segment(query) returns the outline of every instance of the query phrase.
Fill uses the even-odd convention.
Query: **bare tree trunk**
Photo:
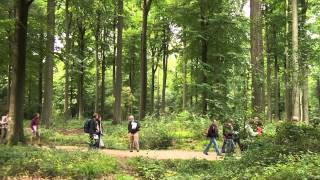
[[[158,70],[157,79],[157,115],[159,118],[160,114],[160,70]],[[320,100],[319,101],[320,103]],[[319,105],[320,107],[320,104]]]
[[[44,84],[44,88],[43,105],[42,109],[41,118],[44,123],[46,128],[49,128],[52,124],[52,112],[53,84],[53,76],[54,54],[54,45],[55,23],[55,0],[48,0],[47,3],[47,45],[46,50],[47,48],[47,54],[45,63]]]
[[[167,26],[165,26],[163,32],[163,76],[162,91],[162,95],[161,112],[164,113],[165,113],[166,103],[166,86],[167,76],[168,54],[168,45],[169,41],[167,37],[168,35],[166,34],[170,32],[167,32]]]
[[[107,43],[107,37],[109,33],[104,26],[103,33],[103,43],[101,44],[102,54],[102,59],[101,68],[102,66],[101,75],[102,76],[101,83],[101,98],[100,111],[103,115],[105,111],[105,104],[106,86],[106,66],[106,52],[108,48],[105,47]]]
[[[100,12],[97,12],[97,16],[95,34],[95,54],[96,58],[95,63],[96,67],[95,82],[95,102],[94,111],[97,112],[99,111],[99,105],[100,85],[100,64],[99,53],[99,49],[100,27]]]
[[[308,76],[309,72],[308,67],[308,54],[306,45],[305,43],[303,47],[302,45],[301,61],[302,79],[302,116],[303,114],[302,120],[307,123],[309,122],[309,89]],[[302,6],[301,13],[301,29],[301,35],[302,39],[306,40],[307,36],[306,32],[305,25],[307,18],[308,2],[305,0],[300,0],[301,6]]]
[[[71,14],[69,11],[69,0],[66,0],[65,5],[65,14],[66,22],[65,26],[66,32],[66,48],[65,69],[65,76],[64,95],[64,118],[67,119],[70,117],[69,100],[69,87],[70,85],[69,78],[70,80],[69,69],[70,51],[71,47],[70,31],[71,29]]]
[[[289,58],[289,43],[288,39],[289,29],[289,21],[288,23],[289,15],[289,0],[286,0],[286,26],[285,35],[286,33],[285,42],[286,40],[285,47],[285,67],[284,65],[285,73],[284,72],[285,80],[285,118],[286,120],[290,120],[292,116],[292,100],[291,95],[292,91],[291,80],[291,64]]]
[[[79,51],[79,57],[80,61],[78,85],[78,117],[79,119],[83,119],[84,117],[84,97],[83,99],[84,93],[84,65],[84,55],[85,41],[84,39],[86,28],[85,28],[81,19],[78,19],[78,25],[79,35],[78,39]]]
[[[148,19],[148,14],[151,6],[152,0],[143,0],[143,20],[142,25],[141,44],[141,57],[140,70],[141,76],[140,74],[141,79],[140,84],[141,89],[140,94],[140,105],[139,109],[140,113],[140,119],[144,119],[145,115],[146,115],[147,95],[147,48],[147,31],[148,25],[147,27]]]
[[[112,77],[113,90],[112,92],[115,97],[115,89],[116,73],[116,69],[115,65],[117,57],[116,58],[117,51],[117,47],[116,43],[117,39],[116,40],[117,36],[117,0],[114,0],[115,9],[114,10],[113,30],[113,55],[114,53],[113,64],[112,62],[113,66]]]
[[[207,61],[208,57],[208,47],[207,36],[206,38],[207,31],[208,21],[206,13],[207,9],[206,8],[207,4],[207,0],[201,0],[200,6],[201,22],[201,30],[203,38],[202,36],[201,39],[201,57],[203,69],[206,69]],[[205,114],[207,113],[208,104],[207,101],[207,89],[205,88],[203,89],[202,90],[202,113]],[[202,70],[202,82],[203,84],[207,84],[207,78],[206,71],[204,70]]]
[[[320,115],[320,76],[318,76],[317,79],[316,94],[318,101],[318,112]]]
[[[187,64],[188,62],[186,58],[184,56],[183,58],[183,98],[182,109],[185,110],[186,110],[187,104]]]
[[[28,9],[32,2],[32,0],[26,1],[28,0],[15,0],[15,10],[16,16],[14,38],[13,46],[12,63],[12,69],[13,67],[12,76],[12,82],[10,94],[9,121],[8,138],[9,136],[9,144],[14,145],[18,144],[18,142],[25,142],[23,127],[24,111],[24,92],[25,78],[26,56],[26,47],[27,31]]]
[[[266,25],[266,38],[267,56],[267,119],[270,121],[272,121],[272,95],[271,90],[272,92],[272,86],[271,77],[272,73],[271,66],[272,66],[271,61],[271,45],[270,30],[270,26],[268,25]],[[275,43],[274,41],[273,43]]]
[[[250,28],[251,50],[251,56],[252,70],[252,74],[253,100],[252,98],[253,111],[255,115],[263,115],[264,113],[264,80],[263,57],[263,49],[262,34],[262,30],[261,5],[261,1],[259,0],[250,0],[250,14],[251,24]]]
[[[298,44],[298,19],[297,4],[297,0],[293,0],[291,1],[292,9],[292,71],[292,115],[291,120],[293,116],[300,117],[299,110],[299,63]]]
[[[121,102],[122,82],[122,42],[123,22],[123,0],[118,0],[118,19],[117,28],[118,32],[117,37],[117,56],[115,66],[116,64],[116,72],[115,91],[115,97],[114,112],[113,123],[115,124],[120,123],[121,119]]]

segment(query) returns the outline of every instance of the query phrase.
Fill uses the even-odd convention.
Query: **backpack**
[[[86,121],[85,119],[84,126],[84,131],[85,133],[89,133],[90,129],[90,125],[91,119],[87,119]]]

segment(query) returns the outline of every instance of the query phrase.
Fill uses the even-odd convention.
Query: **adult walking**
[[[220,153],[218,145],[216,140],[218,137],[219,132],[218,129],[217,122],[218,121],[214,120],[213,121],[209,128],[207,132],[207,137],[211,138],[209,143],[203,152],[206,155],[208,155],[208,152],[212,144],[214,145],[215,151],[217,154],[218,155],[222,154]]]
[[[32,132],[32,136],[31,143],[33,144],[34,139],[37,139],[38,140],[38,144],[40,144],[40,135],[39,131],[40,119],[40,114],[38,113],[37,112],[31,121],[31,127],[30,125]]]
[[[3,116],[2,116],[0,124],[0,143],[6,142],[5,141],[7,135],[8,121],[9,117],[9,113],[8,112]]]
[[[130,152],[133,152],[134,147],[139,153],[139,135],[140,125],[138,121],[134,119],[134,116],[132,115],[131,114],[128,118],[128,132],[129,140]]]

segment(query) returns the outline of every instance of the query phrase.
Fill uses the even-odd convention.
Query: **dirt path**
[[[176,150],[140,150],[139,152],[133,151],[135,152],[131,152],[127,150],[119,150],[103,149],[99,149],[99,151],[105,154],[115,157],[121,158],[140,157],[147,157],[149,158],[162,160],[167,159],[180,159],[184,160],[193,159],[204,159],[212,161],[213,160],[220,160],[223,158],[221,157],[217,157],[215,153],[211,152],[209,155],[205,155],[201,152],[192,151]],[[56,149],[58,149],[70,151],[87,151],[90,149],[89,148],[73,146],[55,146]]]

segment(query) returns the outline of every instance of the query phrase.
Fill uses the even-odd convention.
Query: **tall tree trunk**
[[[160,71],[159,69],[157,76],[157,114],[156,112],[158,118],[160,115]],[[320,103],[320,100],[319,101]],[[320,107],[320,104],[319,105]]]
[[[26,48],[27,30],[28,10],[33,0],[26,1],[28,0],[15,0],[15,14],[16,12],[14,39],[13,45],[12,64],[12,82],[10,94],[9,121],[8,138],[9,136],[9,144],[15,145],[19,142],[25,142],[24,135],[23,125],[24,113],[24,92],[25,78],[26,56]]]
[[[37,111],[40,112],[41,112],[43,100],[43,66],[44,65],[43,61],[45,58],[46,53],[45,50],[44,44],[45,44],[44,32],[41,32],[40,36],[39,37],[39,56],[38,73],[38,98]]]
[[[301,60],[302,80],[302,120],[307,123],[309,122],[309,100],[308,95],[309,97],[309,92],[308,73],[309,73],[308,66],[308,54],[307,49],[309,49],[307,46],[307,42],[302,46],[301,53]],[[307,18],[307,13],[308,5],[306,0],[300,0],[301,6],[302,6],[301,13],[301,24],[300,22],[301,30],[301,34],[302,40],[306,41],[307,36],[305,26]]]
[[[102,76],[101,81],[101,96],[100,111],[103,115],[105,111],[105,104],[106,86],[106,67],[107,69],[106,63],[107,65],[106,58],[106,52],[108,48],[106,48],[107,41],[107,37],[109,33],[104,26],[103,31],[103,44],[102,42],[100,49],[101,47],[102,52],[101,75]]]
[[[291,1],[292,9],[292,115],[291,119],[295,116],[299,118],[300,117],[299,110],[299,64],[298,45],[298,19],[297,4],[297,0],[293,0]]]
[[[267,56],[267,119],[270,121],[272,121],[272,85],[271,78],[272,74],[271,65],[272,67],[271,58],[271,39],[270,34],[271,34],[270,30],[271,28],[269,24],[267,24],[266,27],[266,38]],[[274,41],[273,43],[275,43]]]
[[[143,0],[143,20],[142,25],[141,44],[141,54],[140,73],[141,73],[140,78],[141,76],[140,85],[141,89],[140,94],[140,105],[139,109],[140,113],[140,119],[144,119],[145,115],[146,115],[147,95],[147,48],[147,31],[148,15],[152,1],[153,0]]]
[[[292,92],[291,79],[291,63],[289,57],[289,39],[288,41],[289,35],[289,12],[290,8],[289,4],[289,0],[286,0],[286,17],[285,36],[285,61],[284,65],[285,87],[285,118],[286,120],[290,120],[292,116],[292,100],[291,96]]]
[[[47,46],[46,48],[47,52],[45,64],[44,83],[44,94],[43,105],[42,109],[41,118],[44,123],[46,128],[50,127],[52,123],[52,109],[53,87],[53,75],[54,53],[54,49],[55,19],[55,0],[48,0],[47,3]]]
[[[79,35],[78,39],[79,51],[79,57],[80,61],[78,85],[78,117],[79,119],[83,119],[84,117],[84,97],[83,99],[84,93],[84,67],[84,57],[85,39],[84,39],[86,28],[85,28],[81,19],[79,20],[78,18],[78,25]]]
[[[159,62],[159,58],[160,57],[156,56],[156,51],[155,47],[152,51],[151,55],[152,63],[151,81],[151,85],[150,100],[150,105],[151,109],[150,112],[153,113],[154,113],[154,99],[155,83],[155,78]],[[156,61],[155,63],[155,59],[156,57]]]
[[[6,108],[9,109],[10,105],[10,96],[11,82],[12,74],[11,76],[12,71],[12,67],[11,62],[10,62],[7,68],[8,68],[7,71],[8,74],[7,75],[8,80],[7,83],[7,101]],[[12,59],[13,55],[12,49],[14,40],[14,35],[12,31],[13,30],[8,30],[8,39],[9,59]],[[8,11],[9,17],[7,18],[11,19],[14,19],[14,13],[13,9],[9,9]]]
[[[320,76],[318,76],[317,79],[316,94],[318,101],[318,112],[320,115]]]
[[[261,5],[261,1],[259,0],[250,0],[250,15],[251,23],[250,28],[251,50],[252,77],[253,99],[252,98],[253,111],[255,115],[263,115],[264,113],[264,79],[263,56],[263,51],[262,34],[262,30]]]
[[[70,117],[69,100],[69,88],[70,84],[69,79],[70,79],[69,70],[69,62],[70,58],[71,42],[70,36],[71,24],[71,14],[69,10],[69,0],[66,0],[65,5],[65,16],[66,22],[65,26],[66,34],[66,44],[65,48],[66,56],[64,63],[65,63],[65,75],[64,94],[64,118],[67,119]]]
[[[117,31],[118,29],[117,38],[117,56],[115,66],[116,64],[116,72],[115,91],[115,97],[114,112],[113,123],[115,124],[120,122],[121,120],[121,106],[122,78],[122,42],[123,22],[123,0],[118,0],[118,16]]]
[[[115,66],[116,61],[117,47],[116,43],[117,39],[116,40],[117,36],[117,0],[114,0],[114,11],[113,28],[113,56],[114,54],[113,59],[113,63],[112,80],[113,89],[112,93],[115,97],[115,88],[116,74],[115,76],[116,72],[116,64]]]
[[[275,115],[275,119],[277,122],[280,118],[280,88],[279,71],[278,55],[277,46],[277,33],[275,28],[273,25],[272,30],[273,38],[272,42],[273,46],[272,48],[274,61],[274,77],[275,85],[274,90],[275,96],[274,107]]]
[[[187,102],[187,63],[188,63],[187,59],[183,56],[183,98],[182,109],[185,110],[186,110]]]
[[[202,76],[202,82],[205,86],[207,83],[207,77],[205,68],[207,64],[208,55],[208,48],[207,35],[207,31],[208,21],[206,13],[207,9],[206,8],[207,4],[207,0],[201,0],[200,8],[201,22],[201,30],[202,34],[201,41],[201,57],[203,69]],[[207,101],[207,89],[205,88],[203,89],[202,90],[202,113],[205,114],[207,113],[208,104]]]
[[[96,26],[95,33],[95,57],[96,55],[95,63],[96,67],[95,82],[95,102],[94,111],[97,112],[99,111],[99,104],[100,84],[100,64],[99,53],[99,49],[100,27],[100,12],[97,12]]]
[[[166,87],[167,77],[168,59],[168,45],[169,41],[167,36],[170,36],[166,33],[170,33],[168,32],[167,31],[168,27],[166,26],[165,25],[163,32],[163,76],[162,91],[162,95],[161,112],[164,113],[165,113],[166,103]]]

